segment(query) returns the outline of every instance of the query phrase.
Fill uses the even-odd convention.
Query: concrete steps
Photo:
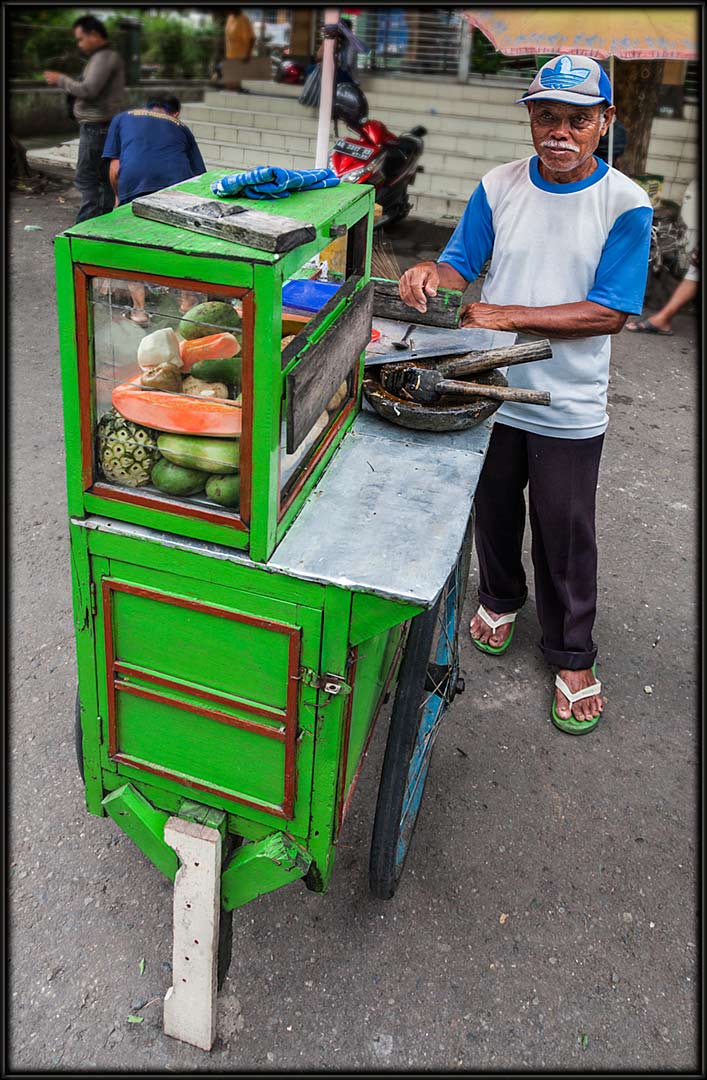
[[[494,165],[533,153],[525,111],[513,103],[519,88],[505,85],[461,85],[375,79],[364,84],[371,115],[383,121],[393,131],[400,132],[420,123],[428,128],[422,162],[425,172],[417,176],[411,195],[417,215],[434,213],[434,198],[439,199],[438,217],[450,213],[450,200],[463,206],[476,183]],[[263,152],[272,151],[268,161],[286,167],[311,167],[314,158],[317,112],[298,105],[299,88],[276,85],[273,94],[261,92],[274,84],[255,82],[246,84],[253,92],[249,98],[233,92],[207,91],[203,104],[186,105],[182,115],[211,159],[241,168],[264,161]],[[679,201],[686,186],[697,170],[698,125],[695,119],[677,120],[655,119],[646,172],[664,175],[663,196]]]
[[[384,122],[396,134],[420,124],[427,128],[422,164],[425,171],[418,175],[410,192],[414,215],[428,219],[458,218],[476,184],[488,170],[498,164],[533,154],[525,109],[514,103],[524,89],[525,80],[475,78],[465,85],[439,78],[433,81],[372,77],[363,80],[371,116]],[[192,128],[208,167],[237,172],[264,163],[290,168],[311,168],[314,164],[318,111],[298,105],[301,88],[255,80],[243,84],[252,92],[248,95],[228,91],[206,90],[203,102],[184,104],[181,117]],[[697,174],[699,137],[696,106],[686,106],[684,120],[654,119],[646,172],[664,175],[663,197],[679,201],[689,181]],[[70,167],[75,163],[77,140],[55,149],[53,159]],[[47,162],[48,151],[29,151],[29,161]],[[333,125],[329,138],[334,141]]]

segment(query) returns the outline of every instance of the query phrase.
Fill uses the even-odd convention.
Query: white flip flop
[[[556,708],[555,697],[553,693],[551,713],[552,719],[556,727],[568,733],[577,735],[587,733],[595,728],[602,714],[598,714],[589,721],[578,720],[572,715],[567,718],[560,717]],[[571,706],[576,702],[601,693],[602,684],[598,680],[593,684],[575,693],[571,692],[563,679],[557,674],[555,680],[555,685],[567,699]],[[595,666],[592,664],[592,671],[595,675]]]
[[[493,619],[483,605],[479,605],[477,613],[490,628],[494,633],[500,626],[510,624],[511,630],[505,642],[499,646],[492,646],[477,640],[470,634],[472,642],[477,649],[492,655],[499,655],[505,652],[509,646],[513,637],[517,615],[517,611],[501,615],[497,619]]]

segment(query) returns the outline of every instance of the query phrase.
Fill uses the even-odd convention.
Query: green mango
[[[206,493],[207,497],[217,503],[226,507],[239,508],[240,486],[240,475],[213,475],[206,481]]]
[[[240,317],[231,304],[220,301],[209,301],[195,306],[188,310],[179,324],[178,332],[186,341],[213,335],[223,330],[231,332],[240,328],[241,324]]]
[[[183,467],[161,458],[152,469],[151,478],[152,484],[161,491],[167,494],[178,496],[184,496],[194,494],[203,490],[206,482],[206,477],[203,471]]]
[[[168,461],[187,469],[195,469],[206,473],[225,474],[234,474],[239,472],[239,457],[240,441],[236,438],[218,438],[199,436],[168,434],[163,433],[157,439],[158,450]]]
[[[242,356],[238,355],[227,359],[207,359],[198,361],[191,366],[189,373],[193,376],[208,382],[221,382],[234,387],[234,394],[239,394],[241,386]]]

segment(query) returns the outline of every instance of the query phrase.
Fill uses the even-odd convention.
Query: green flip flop
[[[511,623],[511,629],[507,639],[501,646],[493,646],[479,641],[470,634],[472,644],[481,651],[491,655],[501,655],[509,648],[515,631],[515,621],[517,617],[517,612],[514,612],[502,615],[496,620],[492,619],[487,610],[481,604],[476,612],[494,632],[499,626]]]
[[[558,729],[573,735],[582,735],[590,732],[597,726],[601,713],[587,721],[580,721],[571,716],[567,719],[560,717],[556,708],[554,692],[553,694],[551,709],[551,715],[553,723]],[[558,674],[555,679],[555,685],[567,698],[571,705],[577,701],[601,692],[601,684],[598,680],[591,686],[574,694],[569,689],[564,681]],[[593,674],[596,675],[595,664],[591,668]]]

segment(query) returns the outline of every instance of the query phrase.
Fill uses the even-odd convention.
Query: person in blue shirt
[[[120,113],[110,122],[102,157],[110,159],[109,173],[110,181],[116,196],[116,205],[123,205],[142,195],[150,194],[205,172],[206,168],[194,136],[188,127],[179,120],[181,105],[176,97],[169,96],[148,100],[146,107]]]
[[[144,108],[122,112],[115,116],[109,126],[102,157],[110,159],[109,177],[115,196],[115,206],[124,205],[143,195],[150,194],[205,172],[206,167],[193,134],[179,119],[181,103],[174,95],[149,100]],[[134,304],[130,319],[142,327],[147,327],[149,319],[145,309],[145,286],[135,281],[128,286]]]

